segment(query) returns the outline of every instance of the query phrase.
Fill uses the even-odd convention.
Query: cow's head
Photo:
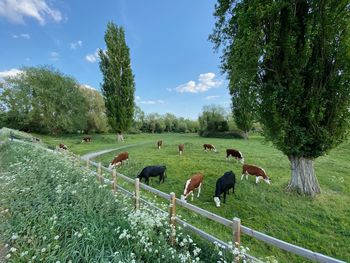
[[[267,178],[263,179],[266,183],[270,185],[271,183],[270,178],[266,176],[266,177]]]
[[[214,201],[216,205],[216,207],[220,207],[220,198],[218,197],[214,197]]]
[[[244,158],[243,157],[238,161],[242,164],[244,164]]]

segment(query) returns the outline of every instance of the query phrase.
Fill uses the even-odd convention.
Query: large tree
[[[85,99],[87,103],[87,126],[85,130],[87,134],[88,133],[95,132],[100,133],[107,132],[108,126],[106,114],[106,110],[103,97],[100,92],[93,88],[86,85],[80,85],[80,90],[82,95]]]
[[[86,120],[87,106],[85,100],[79,91],[77,82],[72,78],[49,66],[31,67],[22,68],[22,73],[12,77],[6,78],[3,84],[3,91],[0,96],[0,104],[5,110],[4,115],[4,124],[10,127],[24,130],[56,134],[64,132],[75,132],[86,128]]]
[[[135,89],[134,76],[132,72],[130,61],[129,49],[126,43],[124,29],[115,25],[115,24],[109,21],[104,39],[107,47],[105,52],[101,50],[99,52],[100,60],[100,68],[103,74],[102,93],[104,97],[108,121],[113,130],[119,134],[123,133],[131,126],[134,112],[134,95]]]
[[[301,193],[314,196],[321,191],[313,166],[314,159],[322,155],[342,142],[349,132],[350,84],[350,35],[349,0],[219,0],[214,14],[217,19],[213,33],[210,37],[217,47],[223,47],[222,64],[234,76],[229,76],[233,86],[240,85],[241,73],[243,81],[250,77],[250,85],[239,87],[245,89],[255,86],[257,93],[258,110],[257,114],[263,126],[265,135],[279,149],[288,156],[291,163],[291,178],[288,189],[295,189]],[[239,71],[234,69],[239,66]]]

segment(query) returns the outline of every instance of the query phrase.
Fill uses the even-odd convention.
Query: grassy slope
[[[151,181],[151,185],[165,192],[174,191],[178,197],[181,193],[184,183],[191,174],[199,171],[204,173],[205,178],[202,195],[199,200],[195,198],[194,204],[228,218],[239,217],[244,225],[278,238],[337,258],[349,261],[350,257],[349,245],[350,241],[350,209],[348,205],[350,201],[350,179],[347,173],[350,169],[350,144],[346,143],[335,149],[329,155],[316,159],[315,168],[322,190],[322,194],[314,200],[294,194],[286,193],[285,188],[290,177],[289,162],[285,156],[269,144],[263,143],[263,139],[259,136],[253,137],[248,141],[227,139],[206,139],[193,135],[164,134],[160,135],[130,135],[124,144],[146,141],[153,141],[154,143],[128,149],[130,156],[130,165],[122,167],[117,171],[134,178],[145,165],[167,164],[168,171],[166,183],[159,186],[155,180]],[[245,163],[263,166],[272,179],[272,186],[267,185],[262,182],[256,186],[252,177],[249,181],[240,181],[241,165],[232,160],[225,161],[225,148],[235,148],[241,150],[245,156]],[[212,199],[216,179],[229,170],[233,170],[237,176],[236,195],[228,197],[228,202],[220,208],[215,207]],[[46,141],[58,143],[61,139],[70,146],[73,151],[80,154],[103,148],[112,148],[119,145],[114,143],[114,135],[99,135],[91,145],[81,144],[76,137],[68,137],[56,139],[46,137]],[[285,254],[278,249],[271,248],[255,240],[244,238],[242,242],[253,250],[255,255],[276,255],[280,262],[304,262],[300,258]],[[228,240],[230,232],[197,216],[193,216],[188,218],[208,231]],[[202,152],[202,143],[214,143],[219,150],[219,154]],[[112,159],[115,153],[109,153],[100,158],[105,166]],[[178,143],[185,143],[185,156],[179,156],[177,152]],[[165,144],[164,148],[158,151],[155,146],[156,139],[163,139]]]
[[[140,262],[216,262],[220,257],[218,251],[210,244],[193,238],[197,246],[184,231],[178,231],[178,245],[175,250],[168,245],[167,238],[170,232],[167,214],[162,215],[151,212],[144,208],[140,211],[134,213],[131,200],[123,195],[118,195],[114,198],[107,187],[99,187],[94,175],[84,169],[72,167],[72,160],[60,155],[49,153],[39,145],[12,142],[0,146],[0,230],[1,236],[0,241],[6,241],[12,252],[8,252],[9,262]],[[197,256],[196,251],[200,246],[202,252]]]

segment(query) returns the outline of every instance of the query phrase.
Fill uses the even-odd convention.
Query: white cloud
[[[51,19],[56,22],[60,22],[62,20],[62,16],[59,10],[54,9],[47,4],[45,0],[0,0],[0,15],[5,17],[11,21],[16,23],[20,23],[24,24],[24,18],[27,17],[33,18],[39,22],[42,26],[46,23],[47,19]]]
[[[141,97],[139,96],[135,96],[135,100],[137,101],[141,100]]]
[[[18,39],[16,38],[30,39],[31,38],[29,34],[25,33],[23,33],[18,35],[16,34],[12,34],[12,37]]]
[[[76,50],[74,49],[78,49],[77,48],[82,46],[82,41],[80,40],[76,41],[78,42],[74,42],[70,43],[70,48]]]
[[[97,61],[98,58],[99,60],[99,54],[98,56],[99,49],[95,49],[97,50],[92,54],[85,55],[87,56],[85,58],[88,62],[93,63]]]
[[[0,81],[4,78],[9,77],[13,77],[17,75],[22,73],[24,71],[22,71],[18,69],[15,68],[5,71],[0,72]]]
[[[205,92],[210,89],[213,88],[220,86],[223,82],[220,80],[215,79],[215,74],[210,72],[204,74],[200,74],[198,78],[198,83],[192,80],[184,84],[178,86],[174,89],[178,92],[183,93],[187,92],[192,93],[200,93]]]
[[[141,104],[153,105],[158,104],[163,104],[166,102],[163,100],[147,100],[143,101],[140,101]]]
[[[51,54],[50,55],[49,60],[55,61],[59,60],[60,56],[59,58],[59,53],[58,53],[54,51],[53,51],[49,53]]]
[[[87,84],[82,84],[82,86],[89,89],[96,90],[95,88]]]
[[[167,88],[166,89],[168,92],[172,92],[172,89],[171,88]]]
[[[209,96],[205,97],[205,100],[212,100],[220,97],[221,96],[214,95],[213,96]]]

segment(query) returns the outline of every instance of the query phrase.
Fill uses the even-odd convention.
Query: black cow
[[[164,184],[164,181],[166,173],[166,166],[146,166],[137,177],[138,179],[139,177],[141,183],[142,178],[144,178],[147,185],[149,184],[149,178],[151,177],[155,177],[159,176],[159,185],[162,181]]]
[[[214,202],[215,202],[217,207],[220,207],[220,197],[222,193],[224,194],[224,198],[223,203],[227,202],[226,201],[226,194],[229,194],[229,189],[233,188],[233,192],[234,194],[235,180],[236,182],[235,174],[231,171],[227,172],[225,172],[224,175],[217,180],[216,185],[215,193],[214,198]]]

